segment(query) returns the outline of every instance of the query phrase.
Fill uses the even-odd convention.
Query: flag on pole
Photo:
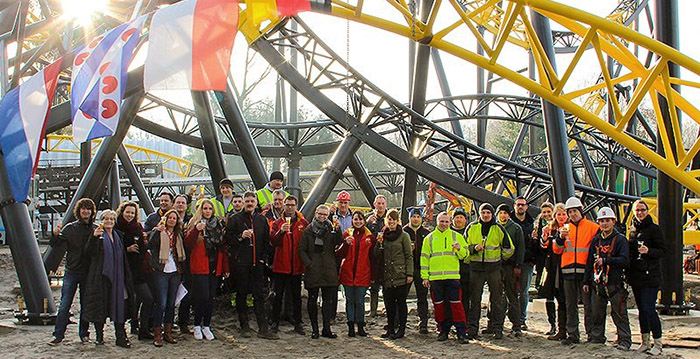
[[[238,27],[238,0],[185,0],[156,11],[150,26],[148,51],[144,69],[144,87],[146,91],[179,89],[224,91],[230,66],[230,57]]]
[[[48,66],[19,86],[6,94],[0,103],[0,146],[3,152],[4,160],[9,182],[15,201],[21,202],[27,199],[31,180],[35,173],[39,158],[39,154],[45,131],[46,123],[54,95],[63,57]]]
[[[257,27],[263,22],[267,20],[274,21],[287,16],[294,16],[301,12],[314,10],[315,11],[323,11],[330,12],[331,0],[246,0],[246,12],[249,20]]]
[[[146,20],[146,16],[142,16],[128,23],[123,24],[113,29],[106,34],[95,39],[89,44],[78,51],[74,59],[71,86],[71,106],[73,118],[73,141],[77,143],[96,138],[110,136],[114,133],[119,119],[121,106],[126,86],[128,68],[139,40],[141,29]]]

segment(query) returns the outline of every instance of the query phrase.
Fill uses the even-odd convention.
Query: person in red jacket
[[[191,252],[190,257],[190,269],[192,276],[192,285],[194,312],[194,339],[199,340],[205,338],[209,340],[215,339],[210,327],[213,305],[213,299],[221,276],[228,277],[229,273],[228,255],[223,238],[223,224],[214,214],[214,203],[208,199],[204,199],[187,226],[186,230],[185,245]]]
[[[355,322],[358,326],[357,335],[366,336],[364,317],[364,300],[367,290],[371,283],[371,258],[370,253],[376,242],[375,238],[372,233],[365,225],[365,220],[363,212],[358,210],[352,214],[352,226],[343,233],[344,242],[336,249],[336,254],[339,258],[343,258],[340,267],[340,282],[344,287],[346,299],[346,307],[348,330],[348,337],[355,337]]]
[[[275,294],[272,313],[272,332],[278,331],[283,299],[283,293],[290,293],[285,291],[286,286],[290,286],[291,290],[293,319],[295,324],[295,332],[301,335],[306,335],[301,322],[301,278],[304,271],[304,264],[299,256],[298,247],[303,232],[309,223],[297,209],[297,198],[289,194],[284,200],[283,216],[272,223],[270,230],[270,241],[274,249],[274,261],[272,266],[274,290]]]

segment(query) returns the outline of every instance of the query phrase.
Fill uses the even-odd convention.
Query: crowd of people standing
[[[231,179],[219,182],[220,195],[213,199],[161,192],[158,209],[141,223],[137,203],[125,200],[115,211],[103,210],[96,225],[97,208],[91,199],[82,198],[75,204],[74,221],[54,231],[51,245],[67,249],[61,300],[51,346],[63,341],[75,292],[80,289],[79,338],[84,343],[90,343],[89,324],[94,325],[94,344],[104,345],[104,325],[109,318],[114,324],[117,347],[131,347],[125,326],[129,320],[132,333],[158,347],[177,343],[176,330],[197,340],[215,340],[211,325],[216,293],[231,295],[238,316],[241,337],[250,337],[253,332],[248,323],[249,306],[255,315],[258,337],[275,341],[282,317],[287,316],[298,335],[306,335],[302,318],[302,286],[308,293],[307,310],[313,339],[338,337],[330,327],[336,318],[339,284],[344,290],[348,336],[367,336],[365,298],[369,291],[371,316],[377,316],[380,291],[383,295],[387,321],[382,338],[397,340],[406,335],[408,316],[407,295],[415,287],[420,334],[428,334],[429,297],[431,298],[439,341],[447,341],[453,327],[461,344],[487,336],[496,340],[503,338],[506,316],[511,324],[510,335],[518,337],[528,330],[528,307],[533,281],[539,296],[545,298],[549,330],[546,338],[568,345],[580,343],[579,302],[583,303],[584,329],[588,343],[606,343],[605,326],[608,303],[617,332],[616,349],[629,350],[632,344],[627,305],[629,283],[637,304],[643,343],[636,349],[655,355],[662,353],[661,324],[654,305],[661,281],[660,259],[664,256],[663,237],[648,212],[649,206],[642,200],[635,202],[632,229],[626,234],[618,228],[614,211],[606,206],[598,210],[595,223],[585,217],[582,201],[573,196],[564,203],[541,203],[538,218],[532,218],[527,199],[518,196],[513,205],[481,203],[471,224],[464,208],[438,213],[433,230],[427,226],[420,207],[407,208],[409,223],[401,224],[401,210],[388,209],[385,196],[376,196],[371,213],[350,209],[351,195],[344,190],[337,194],[334,206],[319,205],[309,220],[298,210],[299,199],[282,190],[284,176],[274,171],[267,185],[256,192],[234,193]],[[481,326],[483,285],[488,285],[489,297],[486,326]],[[321,327],[318,316],[320,301]]]

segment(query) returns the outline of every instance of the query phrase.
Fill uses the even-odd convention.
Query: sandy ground
[[[196,341],[190,336],[178,335],[180,343],[157,348],[148,342],[140,342],[132,334],[132,349],[123,349],[114,346],[114,331],[108,325],[105,333],[107,345],[97,347],[91,344],[82,345],[77,338],[77,325],[69,325],[64,342],[58,346],[52,347],[46,344],[51,338],[53,326],[38,326],[16,325],[12,311],[16,306],[16,295],[11,292],[17,277],[8,250],[4,249],[0,251],[0,358],[42,358],[63,357],[86,358],[127,357],[152,358],[218,357],[289,358],[405,358],[457,358],[462,357],[499,358],[565,358],[569,359],[598,358],[642,358],[647,356],[631,352],[622,352],[613,348],[614,326],[610,319],[607,324],[609,344],[605,345],[583,344],[569,347],[545,339],[543,334],[549,328],[543,313],[531,313],[528,322],[530,329],[522,338],[506,337],[501,340],[489,340],[473,341],[467,345],[459,345],[453,336],[446,342],[436,342],[435,322],[431,320],[430,325],[431,335],[418,334],[418,319],[415,313],[415,300],[409,302],[409,323],[406,338],[394,341],[378,338],[386,321],[384,317],[368,318],[368,331],[371,335],[366,338],[347,338],[347,326],[343,323],[344,313],[339,314],[339,323],[332,326],[339,338],[313,340],[293,333],[291,325],[284,323],[280,328],[280,340],[272,341],[255,338],[245,339],[238,336],[238,323],[236,314],[224,304],[217,305],[213,322],[213,330],[218,339],[211,342]],[[671,321],[664,320],[665,335],[677,338],[691,338],[690,344],[700,337],[700,326],[694,321]],[[662,358],[700,358],[700,349],[666,348]],[[639,334],[636,316],[631,316],[633,334]],[[58,303],[60,292],[54,290],[54,297]],[[310,332],[308,319],[304,318],[306,330]],[[74,304],[73,313],[77,314],[79,308]],[[255,329],[255,322],[251,314],[251,324]],[[339,308],[342,313],[344,305],[340,303]],[[480,325],[485,326],[485,318]]]

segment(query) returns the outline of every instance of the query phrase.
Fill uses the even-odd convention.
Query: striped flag
[[[314,10],[315,11],[321,11],[330,12],[331,0],[246,0],[246,11],[249,20],[257,27],[264,21],[269,20],[273,21],[286,16],[294,16],[301,12]]]
[[[45,131],[46,123],[51,106],[63,57],[30,78],[20,86],[12,90],[5,95],[0,103],[0,141],[9,182],[15,201],[21,202],[27,199],[31,180],[35,173],[39,158],[39,154]]]
[[[88,140],[112,135],[116,129],[120,114],[121,105],[126,87],[127,71],[133,57],[135,48],[138,44],[141,30],[146,20],[146,16],[142,16],[128,23],[123,24],[115,28],[106,34],[95,39],[77,52],[73,64],[71,86],[71,104],[73,124],[73,142],[78,143]]]
[[[148,52],[144,68],[144,87],[146,91],[176,89],[224,91],[229,70],[231,53],[238,28],[238,0],[185,0],[161,9],[154,14],[150,27]]]

